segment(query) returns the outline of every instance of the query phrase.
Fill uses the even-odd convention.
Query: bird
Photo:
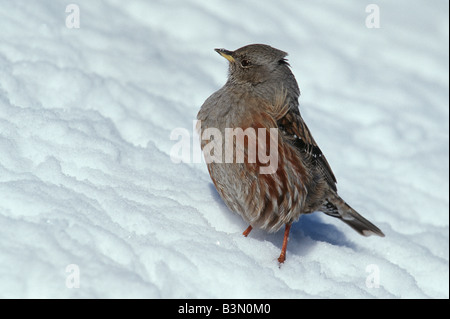
[[[246,238],[254,227],[270,232],[275,232],[285,227],[281,251],[278,261],[280,265],[285,262],[287,247],[291,225],[303,215],[319,211],[342,221],[363,236],[377,235],[381,237],[385,236],[383,232],[346,203],[337,193],[337,180],[325,156],[317,144],[300,113],[299,104],[300,89],[287,58],[287,53],[266,44],[249,44],[233,51],[225,49],[214,49],[218,53],[228,61],[228,78],[225,85],[208,97],[202,105],[197,115],[197,130],[210,177],[219,195],[228,208],[242,217],[249,226],[243,233]],[[270,156],[276,166],[272,171],[263,169],[268,167],[267,153],[273,145],[276,156]],[[259,150],[255,160],[255,148]]]

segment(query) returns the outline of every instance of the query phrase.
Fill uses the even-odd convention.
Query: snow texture
[[[72,2],[56,0],[24,1],[0,1],[0,298],[449,298],[449,38],[448,1],[332,1],[249,1],[75,0],[80,12],[79,28],[72,28],[75,11],[65,9]],[[283,233],[268,234],[256,229],[246,238],[241,235],[247,224],[227,209],[213,187],[204,162],[194,163],[198,143],[191,126],[203,101],[226,82],[227,62],[213,51],[214,47],[233,49],[252,43],[265,43],[288,52],[291,66],[301,88],[300,107],[304,118],[337,176],[339,193],[352,206],[386,232],[386,238],[362,237],[344,224],[319,212],[303,217],[292,228],[285,265],[277,264]],[[191,154],[178,157],[188,163],[175,163],[169,154],[181,138],[169,139],[177,127],[191,134]],[[366,27],[366,7],[372,2],[379,6],[380,28]]]

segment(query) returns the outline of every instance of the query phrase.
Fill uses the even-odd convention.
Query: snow
[[[426,1],[374,1],[380,8],[380,28],[366,28],[366,2],[362,1],[230,1],[100,1],[76,0],[80,15],[80,28],[66,28],[68,1],[53,0],[27,1],[0,0],[0,235],[0,298],[449,298],[449,39],[448,2],[444,0]],[[232,50],[249,43],[266,43],[289,53],[289,60],[302,92],[300,103],[302,114],[337,176],[339,193],[356,209],[384,231],[386,238],[362,237],[344,224],[321,213],[304,216],[292,227],[285,265],[279,267],[276,260],[282,244],[282,232],[270,234],[255,229],[246,239],[241,233],[248,225],[226,208],[212,185],[205,164],[194,161],[197,143],[191,124],[204,100],[225,83],[227,63],[213,49],[220,46]],[[169,139],[176,128],[190,133],[190,154],[181,158],[188,162],[175,163],[169,155],[178,141]]]

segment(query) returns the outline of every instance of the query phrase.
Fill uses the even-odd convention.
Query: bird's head
[[[229,78],[232,82],[239,83],[247,83],[255,85],[278,77],[282,80],[286,76],[286,72],[291,73],[288,63],[286,59],[287,53],[283,51],[274,48],[268,45],[260,44],[251,44],[238,49],[234,51],[230,51],[225,49],[216,49],[214,50],[229,61]]]

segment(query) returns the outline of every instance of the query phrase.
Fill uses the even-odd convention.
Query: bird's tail
[[[326,214],[341,220],[351,227],[359,233],[364,236],[376,235],[381,237],[385,236],[383,232],[376,226],[362,216],[352,208],[339,196],[335,194],[324,203],[322,207],[322,211]]]

